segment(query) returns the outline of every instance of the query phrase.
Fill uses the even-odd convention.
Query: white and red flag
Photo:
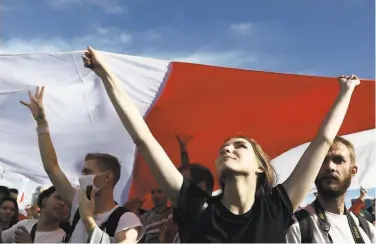
[[[243,70],[192,64],[109,53],[102,53],[147,122],[153,134],[176,164],[180,165],[179,146],[174,135],[190,135],[194,137],[188,147],[191,161],[206,165],[215,175],[214,160],[223,141],[228,137],[241,133],[257,140],[272,158],[281,182],[287,177],[296,164],[306,145],[315,135],[324,117],[336,97],[339,87],[335,78],[318,77]],[[122,177],[115,190],[116,201],[123,202],[129,197],[144,196],[155,184],[151,172],[136,151],[136,147],[121,123],[100,81],[93,72],[83,67],[80,51],[54,54],[0,55],[0,162],[13,171],[20,173],[41,184],[48,184],[49,180],[43,169],[39,153],[34,122],[30,112],[18,102],[27,98],[27,91],[39,85],[46,86],[44,103],[52,137],[61,167],[72,182],[75,182],[82,166],[85,154],[92,152],[110,153],[118,157],[122,165]],[[355,146],[360,173],[353,179],[352,187],[357,189],[361,185],[366,188],[376,187],[375,138],[375,80],[362,80],[361,84],[355,91],[346,117],[339,134],[348,136]]]

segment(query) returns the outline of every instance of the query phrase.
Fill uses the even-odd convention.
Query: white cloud
[[[192,51],[188,50],[183,50],[165,51],[162,49],[149,49],[151,43],[162,39],[161,33],[154,30],[149,30],[133,33],[126,32],[115,28],[111,28],[97,27],[94,32],[86,35],[69,38],[55,37],[46,38],[42,36],[40,37],[27,39],[13,38],[4,41],[0,47],[0,53],[14,54],[27,53],[51,53],[82,50],[86,48],[86,46],[90,45],[97,49],[117,53],[124,53],[154,58],[201,64],[239,68],[258,68],[259,61],[256,55],[244,51],[228,49],[229,50],[211,50],[199,48],[192,48]],[[141,44],[137,42],[133,43],[133,39],[141,40],[145,41]],[[76,0],[63,0],[66,1],[78,1]]]
[[[127,33],[123,33],[119,35],[119,39],[120,43],[125,44],[130,44],[132,40],[132,35]]]
[[[128,34],[124,34],[116,37],[99,38],[93,35],[74,38],[71,40],[66,40],[59,38],[44,39],[40,38],[27,40],[15,38],[8,41],[5,41],[0,49],[0,53],[12,54],[27,53],[53,53],[65,51],[75,51],[85,49],[87,45],[91,45],[97,49],[119,53],[123,52],[125,46],[131,36]],[[142,56],[161,59],[192,63],[212,65],[238,68],[241,67],[252,67],[258,59],[255,55],[250,55],[244,52],[233,50],[225,50],[223,51],[215,51],[177,52],[166,52],[144,51],[137,52],[131,54]]]
[[[49,53],[65,51],[82,50],[88,45],[91,45],[99,49],[105,49],[112,52],[118,52],[131,44],[133,38],[131,34],[126,32],[110,28],[105,28],[99,27],[91,34],[65,39],[60,37],[44,38],[43,37],[37,38],[26,39],[14,38],[4,41],[0,47],[0,53],[16,54],[23,53]]]
[[[54,8],[59,9],[64,8],[68,5],[81,3],[84,1],[82,0],[48,0],[45,2],[47,2]]]
[[[236,33],[244,36],[252,34],[252,32],[254,28],[254,24],[250,23],[237,23],[239,24],[234,24],[230,25],[230,29]]]
[[[106,12],[111,13],[117,14],[120,13],[124,13],[125,11],[125,9],[123,7],[119,6],[110,6],[107,5],[103,6]]]
[[[64,9],[68,7],[72,7],[72,5],[83,4],[89,4],[102,8],[105,12],[113,14],[117,14],[126,12],[126,8],[125,7],[121,5],[121,1],[117,0],[46,0],[48,4],[50,4],[53,8],[58,9]]]
[[[111,35],[107,36],[109,32],[103,29],[97,32],[97,34],[74,38],[70,40],[66,40],[58,37],[47,39],[37,38],[26,40],[24,39],[14,38],[4,42],[0,49],[0,53],[12,54],[29,53],[53,53],[65,51],[75,51],[85,49],[87,45],[91,45],[97,49],[119,53],[122,53],[125,48],[123,47],[128,45],[132,36],[126,33],[115,36]],[[246,67],[255,63],[257,59],[255,55],[250,55],[244,52],[231,50],[227,50],[223,51],[207,51],[185,52],[175,51],[177,52],[142,51],[131,54],[135,55],[184,62],[219,66],[234,67]]]
[[[186,52],[180,52],[156,53],[150,52],[150,56],[157,58],[190,63],[202,64],[218,66],[235,67],[244,67],[249,66],[256,62],[258,56],[254,55],[250,55],[244,52],[233,50],[225,50],[223,51],[198,51],[190,53]],[[147,56],[149,53],[142,53],[141,56]]]
[[[99,7],[104,9],[107,13],[117,14],[124,13],[126,10],[126,8],[120,4],[123,1],[115,0],[81,0],[91,4],[92,4]]]
[[[142,33],[142,38],[147,40],[150,41],[154,41],[159,40],[163,38],[161,32],[157,30],[149,29],[151,30],[147,30]]]

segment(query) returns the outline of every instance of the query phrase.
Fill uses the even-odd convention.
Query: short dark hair
[[[185,170],[189,170],[191,178],[192,181],[196,184],[203,182],[205,183],[207,188],[207,192],[212,193],[214,186],[214,179],[213,175],[208,168],[202,165],[195,163],[191,163],[193,164],[188,164],[183,166],[179,168],[179,171]]]
[[[11,193],[8,187],[4,186],[0,186],[0,195],[3,196],[10,196],[10,192]]]
[[[47,189],[41,192],[38,197],[37,202],[38,207],[41,209],[44,207],[43,204],[43,200],[46,198],[50,197],[56,190],[54,186],[52,186]]]
[[[119,161],[116,157],[109,154],[99,153],[90,153],[85,156],[85,161],[89,160],[93,160],[97,162],[102,171],[110,171],[114,176],[114,186],[119,181],[121,173],[121,167]]]
[[[11,192],[9,193],[13,193],[18,194],[19,192],[16,188],[12,188],[8,190]]]

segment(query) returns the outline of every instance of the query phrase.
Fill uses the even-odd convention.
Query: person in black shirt
[[[285,242],[285,234],[293,213],[305,197],[314,182],[323,161],[329,149],[341,126],[349,104],[351,96],[355,88],[360,82],[356,76],[341,76],[339,80],[341,88],[337,100],[322,125],[317,135],[305,152],[290,176],[283,184],[274,187],[275,176],[269,160],[258,145],[254,141],[238,137],[232,138],[223,145],[216,161],[217,173],[224,191],[218,197],[213,197],[193,184],[189,180],[185,180],[161,146],[153,136],[139,112],[123,89],[120,83],[101,58],[99,54],[89,47],[85,52],[83,56],[84,65],[92,69],[101,79],[108,95],[119,117],[151,169],[160,187],[164,191],[178,211],[178,223],[181,242]]]

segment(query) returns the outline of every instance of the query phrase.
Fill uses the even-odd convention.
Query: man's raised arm
[[[344,120],[355,87],[360,84],[360,80],[354,75],[350,76],[343,76],[339,77],[340,89],[339,93],[335,102],[322,124],[317,135],[312,142],[311,142],[299,161],[292,173],[283,184],[289,196],[294,209],[295,211],[301,202],[303,201],[314,182],[325,158]]]
[[[67,178],[59,166],[56,154],[50,135],[49,130],[48,123],[46,119],[44,110],[43,105],[43,98],[44,88],[37,87],[34,97],[29,90],[29,94],[30,102],[28,103],[21,100],[21,104],[22,104],[29,108],[33,116],[37,123],[38,142],[39,146],[40,153],[44,168],[50,179],[52,183],[56,189],[62,197],[64,202],[70,207],[74,196],[76,191],[71,185]]]
[[[161,189],[165,192],[169,199],[175,206],[178,202],[179,193],[183,183],[183,177],[177,169],[162,147],[154,137],[139,111],[129,96],[120,86],[120,82],[100,57],[100,54],[95,51],[91,48],[89,48],[84,52],[83,59],[85,66],[90,68],[101,78],[108,96],[112,103],[124,127],[131,137],[150,168]]]

